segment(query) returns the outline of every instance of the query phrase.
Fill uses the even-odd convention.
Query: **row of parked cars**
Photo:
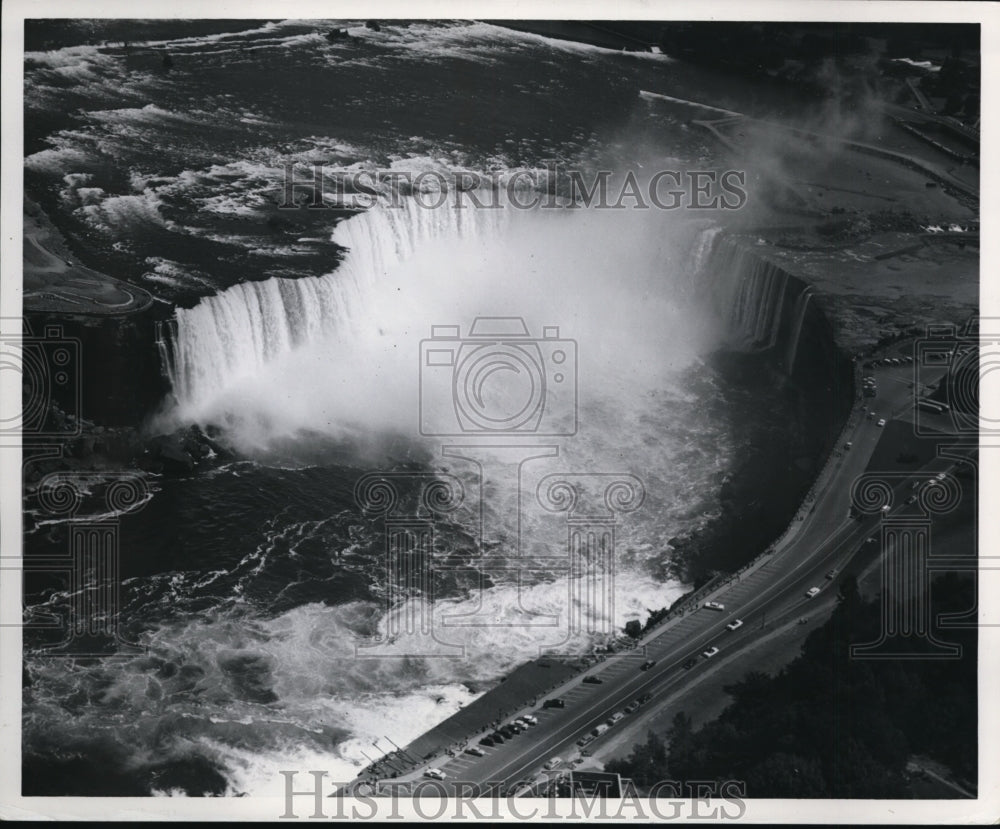
[[[483,746],[491,747],[501,744],[536,725],[538,721],[534,715],[526,714],[517,718],[480,739],[479,744]],[[482,756],[486,753],[481,749],[474,747],[466,749],[466,753],[476,756]]]
[[[538,720],[533,714],[525,714],[478,740],[480,746],[493,747],[503,743],[530,728],[538,724]],[[439,768],[429,768],[424,773],[425,777],[438,780],[444,780],[447,775]],[[465,749],[465,753],[477,757],[483,757],[486,753],[483,749],[477,746],[472,746]]]

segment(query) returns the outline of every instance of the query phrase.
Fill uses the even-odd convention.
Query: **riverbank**
[[[38,204],[25,196],[23,213],[23,301],[25,313],[54,313],[78,315],[121,316],[139,313],[149,308],[154,298],[144,289],[86,267],[70,250],[64,238]]]

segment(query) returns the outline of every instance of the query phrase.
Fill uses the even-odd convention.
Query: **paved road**
[[[725,610],[698,609],[651,632],[636,650],[608,658],[548,696],[565,699],[565,709],[535,709],[538,725],[499,746],[485,749],[483,758],[465,754],[437,759],[393,783],[416,781],[427,767],[437,767],[446,773],[445,789],[455,792],[461,780],[484,786],[495,782],[510,787],[519,781],[544,779],[543,765],[559,756],[561,770],[581,754],[576,742],[630,702],[647,693],[653,697],[631,717],[657,706],[657,699],[682,692],[693,680],[756,639],[765,620],[796,617],[816,602],[805,595],[811,586],[832,591],[836,580],[825,577],[832,568],[841,573],[859,552],[862,565],[877,557],[878,545],[869,543],[881,519],[877,515],[860,521],[849,518],[851,484],[866,468],[883,431],[877,419],[906,418],[913,406],[913,365],[874,368],[880,394],[862,403],[876,412],[870,419],[856,406],[844,439],[853,443],[849,450],[842,445],[818,479],[814,500],[762,565],[719,589],[709,598],[722,604]],[[916,509],[905,503],[910,485],[901,480],[892,512]],[[950,468],[948,459],[935,459],[925,469],[936,473]],[[720,650],[712,659],[700,655],[711,646]],[[726,625],[740,618],[744,624],[732,632]],[[597,676],[601,684],[583,683],[583,676]],[[656,663],[644,672],[639,666],[648,659]],[[944,369],[934,377],[922,377],[929,382],[938,380]],[[694,667],[683,665],[695,658]]]

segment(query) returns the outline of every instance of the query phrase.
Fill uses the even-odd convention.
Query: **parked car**
[[[560,698],[554,698],[546,700],[543,704],[543,708],[565,708],[565,701]]]
[[[704,604],[705,608],[720,612],[725,610],[725,606],[718,602],[713,601],[709,601]]]
[[[654,660],[647,660],[640,665],[640,670],[644,671],[648,670],[656,664]]]
[[[744,622],[740,619],[737,619],[732,622],[726,625],[728,630],[733,631],[743,626]]]
[[[877,426],[879,427],[883,427],[886,425],[886,421],[884,418],[880,418],[877,422]]]
[[[465,754],[469,754],[477,757],[481,757],[485,756],[485,752],[481,749],[477,747],[470,747],[465,750]]]
[[[581,747],[585,746],[594,740],[594,735],[588,734],[578,740],[576,744]]]
[[[834,579],[837,573],[836,568],[833,568],[826,573],[826,579],[830,580]]]
[[[820,587],[814,586],[807,590],[805,594],[807,598],[812,598],[820,593]]]
[[[694,667],[697,663],[697,659],[693,657],[688,659],[684,662],[682,666],[685,670],[689,670]]]
[[[608,725],[613,725],[615,724],[624,718],[624,714],[621,712],[616,712],[606,721]]]
[[[563,761],[560,757],[556,756],[547,761],[544,766],[545,770],[550,770],[555,768],[561,765]]]
[[[526,721],[532,725],[537,725],[538,721],[534,715],[530,714],[526,714],[519,718]]]
[[[626,713],[630,714],[637,710],[640,706],[637,700],[629,704],[622,710]]]
[[[496,741],[489,735],[488,735],[479,740],[479,744],[489,747],[493,747],[496,745]]]
[[[702,653],[702,656],[708,659],[714,657],[719,651],[718,647],[713,646],[707,650]]]
[[[437,768],[431,768],[424,771],[424,776],[430,778],[438,780],[443,780],[446,778],[446,774]]]
[[[637,699],[640,704],[644,704],[648,702],[652,699],[652,693],[646,693]]]
[[[495,732],[490,735],[493,740],[495,744],[503,744],[507,739],[499,732]]]
[[[589,675],[583,679],[583,682],[589,684],[603,684],[603,679],[593,675]]]
[[[602,723],[592,730],[591,735],[593,739],[601,735],[608,730],[610,726],[606,723]]]

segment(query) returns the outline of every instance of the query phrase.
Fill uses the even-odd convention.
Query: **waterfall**
[[[361,395],[361,383],[380,383],[385,390],[395,389],[417,372],[404,353],[436,323],[467,322],[479,314],[533,312],[535,325],[572,319],[582,331],[607,333],[606,319],[649,319],[643,336],[625,335],[624,349],[664,353],[648,327],[673,316],[682,305],[707,308],[721,321],[732,346],[746,351],[773,351],[789,373],[799,360],[798,343],[811,309],[807,285],[760,255],[741,238],[729,236],[716,227],[664,228],[659,217],[610,215],[593,211],[526,211],[474,208],[452,203],[430,210],[409,197],[392,206],[384,203],[339,223],[330,238],[347,252],[335,271],[319,277],[275,278],[238,284],[188,309],[178,309],[173,323],[162,327],[158,344],[181,419],[199,419],[224,395],[238,413],[244,393],[263,372],[292,370],[300,384],[331,380],[330,361],[337,363],[336,386],[330,393],[346,400]],[[668,348],[675,354],[700,348],[694,341],[705,331],[682,333],[675,323]],[[659,245],[666,231],[684,253],[676,267],[661,257]],[[280,378],[272,376],[254,386],[258,404]],[[698,324],[689,314],[683,328]],[[350,371],[355,362],[370,371]],[[282,358],[294,351],[293,366]],[[298,359],[308,349],[309,360]]]
[[[378,319],[372,308],[373,284],[406,260],[423,241],[440,237],[465,237],[497,231],[505,219],[506,210],[477,209],[449,204],[433,210],[422,207],[412,198],[400,199],[398,206],[380,205],[336,225],[331,240],[348,251],[337,270],[321,277],[275,278],[238,284],[187,309],[178,309],[166,349],[164,364],[180,409],[192,411],[222,390],[253,375],[276,357],[325,335],[351,336],[360,322]]]
[[[773,351],[780,356],[785,372],[791,374],[795,367],[801,337],[810,305],[811,287],[758,253],[743,239],[722,234],[714,229],[702,233],[696,246],[699,263],[699,285],[696,289],[703,303],[708,305],[724,324],[731,347],[747,351]]]
[[[798,297],[795,306],[792,331],[788,341],[785,363],[787,372],[790,374],[794,372],[802,330],[812,292],[811,287],[807,286]]]

